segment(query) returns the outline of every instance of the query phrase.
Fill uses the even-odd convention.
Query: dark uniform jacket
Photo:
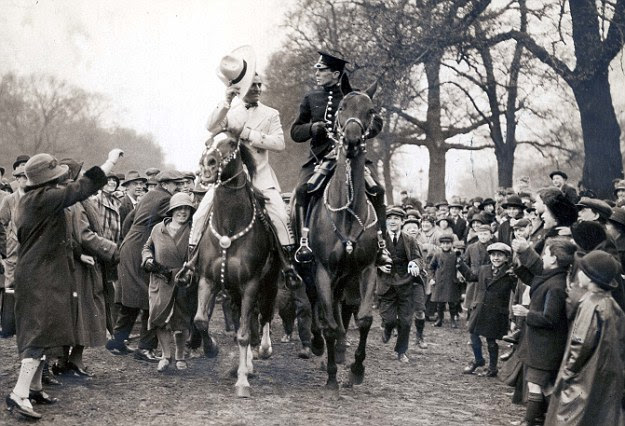
[[[333,141],[328,138],[328,131],[332,131],[339,104],[344,96],[340,89],[339,85],[326,87],[308,92],[304,97],[299,109],[299,113],[291,127],[290,135],[293,141],[299,143],[310,141],[311,143],[309,155],[303,167],[309,166],[312,164],[317,163],[330,152],[333,147]],[[381,131],[383,124],[382,118],[375,114],[369,130],[369,138],[373,138]],[[317,122],[326,122],[326,131],[313,134],[312,129],[312,125]]]
[[[452,228],[453,232],[458,238],[460,240],[464,240],[466,236],[467,230],[467,221],[461,217],[457,217],[455,220],[450,216],[448,219],[451,228]]]

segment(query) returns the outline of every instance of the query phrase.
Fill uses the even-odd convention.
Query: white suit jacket
[[[259,102],[257,107],[246,109],[243,103],[238,104],[228,109],[225,103],[220,103],[210,115],[206,127],[210,132],[215,133],[228,128],[228,121],[244,124],[241,135],[243,142],[247,144],[256,162],[257,173],[253,181],[254,186],[261,191],[270,188],[275,188],[280,192],[280,187],[276,176],[268,161],[268,151],[280,152],[285,149],[284,137],[278,111]]]

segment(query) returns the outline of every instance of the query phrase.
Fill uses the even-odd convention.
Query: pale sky
[[[280,46],[280,25],[285,10],[284,1],[271,0],[35,0],[0,0],[0,73],[14,71],[20,74],[51,73],[87,90],[107,95],[113,105],[115,119],[120,125],[136,129],[139,133],[151,133],[164,150],[165,160],[182,169],[195,169],[205,135],[204,125],[208,112],[223,96],[224,86],[217,78],[215,72],[221,56],[240,45],[249,44],[254,47],[260,69],[266,65],[269,54]]]

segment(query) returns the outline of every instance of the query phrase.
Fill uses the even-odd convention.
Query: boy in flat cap
[[[476,276],[460,259],[458,269],[467,280],[478,281],[472,312],[469,321],[469,330],[474,358],[464,370],[463,374],[473,374],[476,369],[485,365],[485,361],[482,354],[482,343],[480,337],[486,338],[489,355],[489,365],[485,376],[494,378],[498,373],[498,354],[499,348],[496,340],[500,339],[506,334],[508,327],[508,306],[511,292],[516,286],[517,279],[510,271],[511,248],[507,244],[498,242],[492,244],[487,247],[491,264],[481,266]]]
[[[454,235],[441,235],[439,241],[441,251],[434,254],[428,268],[432,271],[431,275],[434,279],[431,298],[431,302],[436,303],[438,316],[434,326],[441,327],[444,319],[445,304],[449,306],[452,327],[457,329],[458,325],[457,320],[461,295],[460,284],[457,275],[456,261],[457,257],[454,251],[452,251]]]
[[[309,154],[300,171],[295,196],[296,218],[301,239],[308,237],[308,227],[304,222],[309,199],[309,188],[316,186],[310,181],[321,181],[332,172],[336,160],[327,157],[332,151],[334,147],[333,133],[338,107],[344,96],[352,90],[345,72],[346,60],[320,50],[320,58],[314,66],[316,84],[320,87],[307,93],[301,103],[298,115],[291,126],[290,134],[293,141],[297,143],[310,142]],[[374,171],[369,168],[369,172],[376,194],[370,197],[378,218],[379,229],[378,238],[380,246],[384,245],[384,235],[386,231],[385,217],[384,190],[377,182]],[[313,254],[309,247],[301,242],[296,254],[295,260],[302,263],[311,262]],[[368,139],[375,137],[382,129],[383,119],[375,113],[368,129]],[[378,254],[378,264],[390,264],[390,258],[387,251],[381,248]]]
[[[621,268],[610,254],[595,249],[578,260],[577,285],[586,291],[580,300],[568,337],[564,354],[544,425],[621,425],[625,423],[623,407],[623,394],[625,382],[625,315],[611,296],[611,291],[616,283],[615,279]]]

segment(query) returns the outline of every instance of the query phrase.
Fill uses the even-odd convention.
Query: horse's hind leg
[[[270,323],[268,322],[263,325],[261,343],[259,351],[259,357],[262,359],[268,359],[272,354],[272,344],[270,334]]]

